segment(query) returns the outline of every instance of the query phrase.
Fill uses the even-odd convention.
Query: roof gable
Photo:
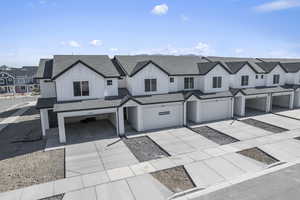
[[[109,58],[108,56],[102,55],[55,55],[53,61],[52,79],[56,78],[74,66],[79,63],[81,63],[88,67],[95,72],[106,78],[120,77],[120,75],[115,66]]]
[[[239,72],[243,67],[247,66],[251,68],[251,69],[254,73],[258,73],[248,61],[238,61],[236,62],[226,62],[226,64],[233,74],[235,74]]]
[[[226,71],[230,74],[232,73],[220,62],[218,61],[214,62],[206,62],[198,63],[198,68],[200,76],[201,75],[205,75],[207,74],[217,66],[220,66]]]
[[[133,77],[135,75],[150,64],[154,65],[156,67],[162,71],[169,76],[170,74],[166,71],[160,66],[151,60],[147,60],[149,61],[144,61],[138,62],[130,75],[130,77]]]
[[[287,72],[286,69],[282,66],[280,62],[259,62],[255,64],[259,65],[266,73],[269,73],[275,69],[278,65],[281,67],[284,72]]]

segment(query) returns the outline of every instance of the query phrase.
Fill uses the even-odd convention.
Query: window
[[[157,80],[155,79],[145,79],[145,92],[156,91],[157,91]]]
[[[261,75],[261,79],[265,78],[264,77],[264,75]]]
[[[170,83],[174,83],[174,78],[172,76],[170,79]]]
[[[244,86],[248,86],[249,78],[249,76],[242,76],[241,79],[241,85]]]
[[[280,75],[278,74],[274,75],[273,76],[273,84],[279,84],[280,80]]]
[[[221,88],[222,86],[222,77],[218,76],[220,77],[213,77],[213,88]]]
[[[87,81],[76,81],[74,82],[73,83],[73,90],[74,96],[89,96],[89,82]]]
[[[192,77],[185,77],[184,80],[184,89],[193,89],[194,87],[194,78]]]
[[[107,85],[109,86],[113,84],[112,80],[107,80]]]
[[[256,75],[256,79],[258,79],[258,75]]]
[[[4,79],[0,79],[0,83],[1,85],[5,84],[5,83]]]

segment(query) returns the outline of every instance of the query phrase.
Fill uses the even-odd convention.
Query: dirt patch
[[[151,173],[152,176],[154,177],[172,191],[176,193],[179,192],[187,190],[192,188],[196,186],[195,185],[191,179],[189,175],[183,166],[179,166],[177,167],[171,168]]]
[[[44,152],[41,151],[27,154],[9,159],[7,159],[0,161],[0,192],[8,191],[36,184],[38,184],[56,180],[64,178],[64,149],[59,149],[61,150],[56,150]]]
[[[126,139],[123,140],[123,141],[130,150],[140,162],[142,162],[146,161],[160,158],[167,157],[170,155],[164,150],[149,137],[147,136],[143,136],[141,137],[137,137]]]
[[[220,145],[230,144],[231,143],[238,142],[239,140],[223,133],[207,126],[200,126],[202,127],[193,128],[191,129],[195,132]]]
[[[64,196],[64,194],[58,194],[60,195],[56,195],[54,196],[41,199],[39,200],[62,200]]]
[[[238,152],[236,152],[240,154],[251,158],[264,163],[268,165],[278,162],[280,161],[265,152],[256,147],[254,148],[246,149]]]
[[[267,131],[269,131],[275,133],[279,133],[287,131],[288,131],[290,130],[286,129],[267,123],[257,120],[250,118],[247,119],[241,120],[240,121],[249,125],[251,125],[255,127],[263,129]]]

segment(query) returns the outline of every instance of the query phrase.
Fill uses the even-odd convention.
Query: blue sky
[[[4,64],[13,66],[32,65],[37,65],[39,58],[44,57],[49,57],[54,54],[106,54],[110,55],[121,54],[159,53],[164,54],[190,54],[228,56],[281,57],[300,57],[300,0],[125,0],[112,0],[106,1],[100,0],[6,0],[1,2],[0,23],[0,65]]]

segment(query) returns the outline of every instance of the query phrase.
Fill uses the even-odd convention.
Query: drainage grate
[[[183,166],[178,166],[176,167],[175,167],[158,171],[151,173],[151,175],[155,178],[172,191],[175,192],[175,193],[184,191],[195,187],[196,186],[190,177],[188,173]]]
[[[137,137],[125,139],[123,141],[130,150],[140,162],[142,162],[165,157],[171,156],[168,153],[152,140],[150,137],[146,136],[140,136],[142,137]]]
[[[257,120],[250,118],[242,120],[240,120],[240,121],[249,125],[251,125],[255,127],[263,129],[267,131],[269,131],[275,133],[279,133],[287,131],[289,131],[288,129],[282,128],[268,123]]]
[[[272,156],[268,154],[260,149],[256,147],[248,149],[246,149],[238,152],[236,152],[240,154],[256,160],[260,162],[264,163],[268,165],[273,164],[277,162],[279,162],[279,160],[278,160]]]
[[[47,197],[39,200],[62,200],[64,196],[64,194],[58,194],[60,195],[54,195],[56,196]]]
[[[240,141],[239,140],[223,133],[207,126],[203,126],[199,127],[190,129],[197,133],[218,144],[223,145],[232,143],[236,142]]]

